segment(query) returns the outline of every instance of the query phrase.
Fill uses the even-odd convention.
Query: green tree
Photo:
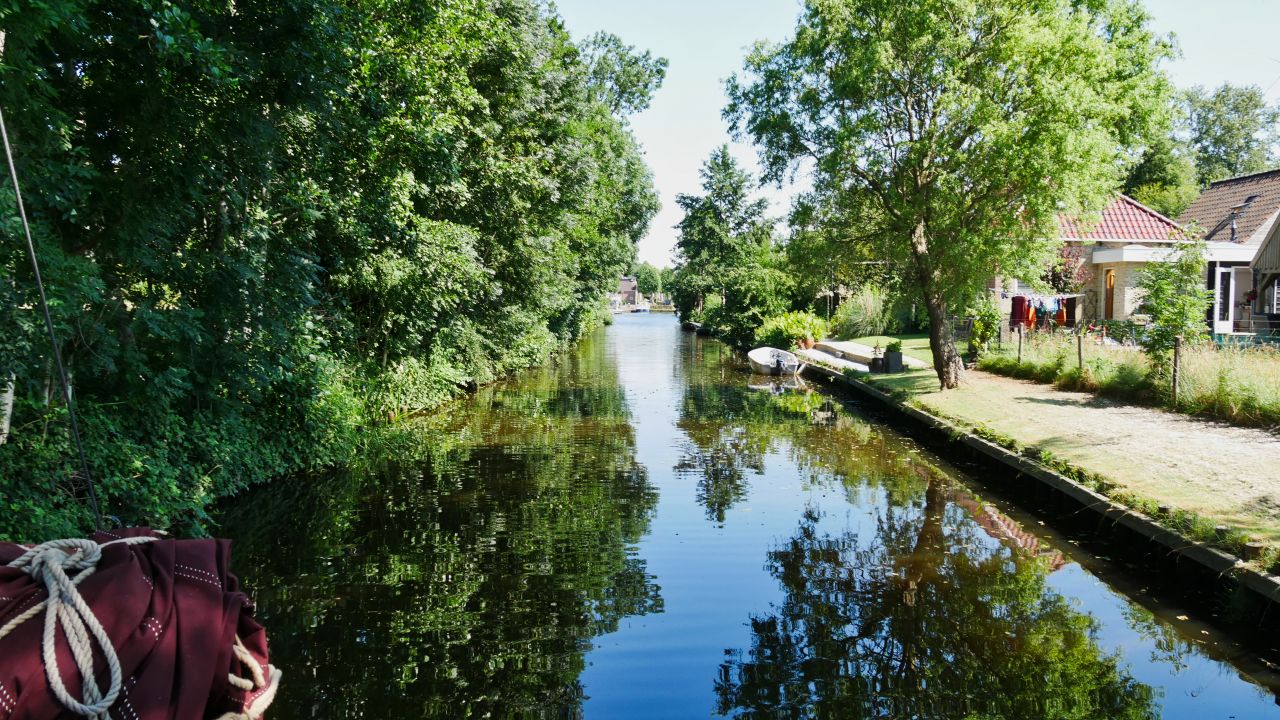
[[[785,310],[790,293],[790,280],[782,269],[784,259],[773,241],[773,223],[765,215],[768,201],[750,198],[753,181],[749,173],[739,167],[725,145],[713,151],[701,171],[703,195],[677,195],[677,202],[684,211],[676,247],[677,261],[670,288],[677,309],[684,316],[702,312],[708,300],[713,300],[714,313],[706,319],[734,345],[748,344],[763,318]]]
[[[664,292],[669,294],[673,284],[673,280],[675,272],[673,267],[665,266],[659,269],[659,276],[660,286]]]
[[[736,130],[757,142],[768,180],[779,181],[801,166],[813,169],[815,196],[828,214],[837,217],[846,243],[873,243],[879,256],[901,266],[928,313],[934,363],[942,388],[956,387],[964,369],[950,326],[951,309],[967,303],[994,273],[1031,276],[1051,251],[1058,212],[1101,207],[1117,182],[1123,147],[1147,135],[1169,94],[1168,81],[1153,69],[1169,48],[1146,29],[1147,17],[1135,1],[1003,0],[975,3],[952,0],[808,0],[793,38],[778,46],[758,45],[746,61],[746,79],[731,78],[726,116]]]
[[[1170,367],[1172,350],[1177,337],[1189,342],[1201,341],[1206,335],[1206,312],[1213,294],[1205,288],[1206,244],[1202,241],[1182,243],[1166,262],[1148,263],[1139,276],[1138,286],[1142,294],[1141,309],[1152,318],[1139,341],[1151,359],[1157,373],[1167,373]]]
[[[597,32],[580,45],[588,71],[590,95],[592,99],[606,106],[616,116],[627,116],[647,109],[654,93],[663,82],[668,65],[667,58],[655,57],[648,51],[641,53],[611,33]]]
[[[658,268],[649,263],[645,262],[637,266],[634,271],[637,283],[637,288],[642,295],[649,296],[663,292],[662,273]]]
[[[1190,141],[1194,153],[1199,182],[1204,185],[1217,180],[1264,170],[1276,161],[1275,148],[1280,121],[1280,109],[1268,104],[1262,89],[1256,86],[1237,86],[1226,83],[1211,92],[1197,85],[1185,93]]]
[[[541,360],[600,321],[604,293],[634,260],[634,247],[658,209],[658,197],[625,114],[642,106],[661,83],[663,62],[613,42],[608,73],[572,42],[561,21],[536,0],[479,0],[390,6],[368,0],[157,4],[148,0],[20,2],[0,8],[0,29],[6,32],[0,89],[60,337],[72,375],[92,466],[107,511],[131,522],[165,526],[185,517],[199,521],[207,502],[261,480],[350,458],[359,426],[435,405],[461,391]],[[17,243],[5,242],[0,253],[0,393],[14,380],[12,432],[0,449],[0,536],[70,534],[87,523],[67,441],[58,429],[65,412],[50,389],[48,353],[34,309],[32,278]],[[0,190],[0,229],[6,239],[18,238],[14,195]]]
[[[1145,149],[1139,161],[1130,170],[1121,189],[1124,193],[1148,206],[1169,217],[1177,217],[1199,194],[1196,169],[1192,151],[1188,145],[1171,134],[1158,137]]]

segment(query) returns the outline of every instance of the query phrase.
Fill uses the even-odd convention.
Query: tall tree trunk
[[[935,292],[925,292],[925,303],[930,322],[930,343],[934,365],[942,389],[953,389],[958,387],[964,373],[963,361],[956,347],[946,301]]]
[[[938,271],[933,268],[933,263],[929,253],[927,230],[923,221],[912,229],[912,252],[922,297],[930,323],[929,334],[934,367],[943,390],[957,388],[964,374],[963,361],[955,346],[953,330],[948,315],[948,304],[942,288]]]
[[[2,393],[0,393],[0,445],[6,444],[8,438],[10,429],[15,397],[15,378],[13,374],[9,374]]]

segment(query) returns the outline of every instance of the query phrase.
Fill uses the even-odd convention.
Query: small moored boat
[[[762,347],[749,351],[748,360],[754,372],[766,375],[794,375],[799,373],[803,370],[804,366],[796,356],[790,352],[769,347]]]
[[[649,301],[641,300],[643,301],[638,302],[632,310],[633,313],[643,313],[650,312],[651,306]]]

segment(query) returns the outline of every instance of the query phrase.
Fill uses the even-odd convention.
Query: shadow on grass
[[[1116,407],[1116,402],[1093,396],[1086,398],[1062,398],[1018,396],[1009,399],[1019,402],[1023,402],[1064,407],[1085,408],[1093,408],[1100,409]]]

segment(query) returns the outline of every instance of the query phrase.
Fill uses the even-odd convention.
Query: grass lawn
[[[1075,336],[1056,333],[1035,333],[1023,344],[1022,361],[1018,362],[1016,345],[1006,344],[1004,348],[983,358],[978,367],[998,374],[1053,383],[1060,388],[1087,391],[1141,403],[1172,405],[1168,380],[1154,377],[1149,359],[1138,348],[1098,344],[1090,339],[1083,343],[1083,369],[1078,366],[1078,348]],[[1179,396],[1176,410],[1203,415],[1235,424],[1271,428],[1280,427],[1280,352],[1270,346],[1253,348],[1230,346],[1219,349],[1209,342],[1185,347],[1182,353]]]
[[[1257,469],[1280,466],[1280,439],[1264,430],[1229,426],[1166,411],[1108,400],[1089,393],[1061,391],[1051,386],[972,371],[960,389],[939,391],[936,377],[931,371],[914,371],[892,376],[877,375],[866,378],[879,387],[907,394],[911,403],[971,428],[983,428],[1016,441],[1020,446],[1038,448],[1115,486],[1106,493],[1123,501],[1134,499],[1196,514],[1209,529],[1219,523],[1280,548],[1280,479]]]
[[[929,336],[925,334],[904,334],[893,336],[886,336],[882,335],[850,338],[849,341],[873,347],[878,344],[881,348],[886,347],[888,343],[898,339],[902,342],[904,355],[932,364],[933,358],[929,343]]]

